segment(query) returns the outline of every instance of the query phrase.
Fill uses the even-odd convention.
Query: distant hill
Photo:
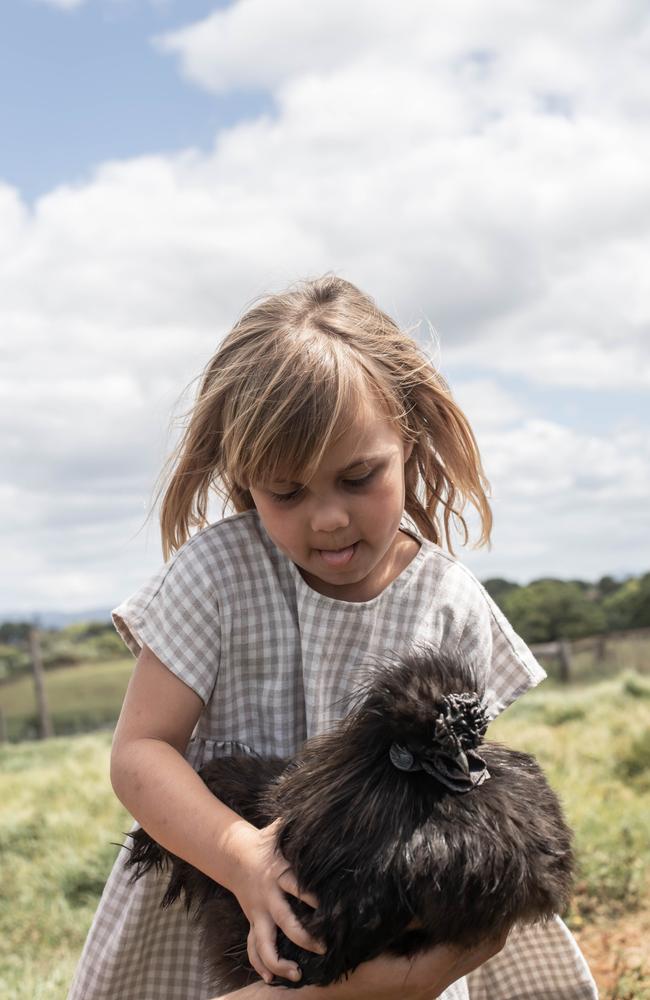
[[[86,622],[110,622],[111,618],[110,609],[105,608],[93,609],[70,612],[44,611],[32,611],[0,612],[0,624],[7,622],[31,622],[45,629],[53,628],[58,629],[74,624]]]

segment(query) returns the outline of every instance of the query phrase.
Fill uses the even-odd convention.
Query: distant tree
[[[650,572],[639,578],[629,580],[624,583],[604,600],[602,605],[608,628],[614,630],[641,628],[650,626]]]
[[[30,662],[26,644],[24,648],[17,644],[8,644],[0,643],[0,681],[3,681],[15,675],[28,670]]]
[[[489,594],[498,606],[502,608],[502,603],[506,596],[512,591],[518,589],[520,585],[502,578],[492,578],[482,582],[483,585]]]
[[[604,576],[597,582],[596,587],[601,598],[604,598],[618,591],[623,585],[623,581],[618,581],[611,576]]]
[[[5,622],[0,625],[0,643],[6,643],[12,645],[22,643],[26,643],[28,639],[31,623],[27,622],[16,621],[14,622]]]
[[[529,643],[536,643],[568,639],[575,639],[604,631],[606,627],[606,620],[602,609],[590,599],[577,583],[545,578],[509,592],[504,599],[503,610],[517,632]]]
[[[86,640],[100,636],[113,635],[115,631],[111,622],[90,621],[71,624],[59,630],[61,635],[75,642],[82,642]]]

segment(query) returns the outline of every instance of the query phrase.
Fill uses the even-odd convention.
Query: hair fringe
[[[241,316],[205,368],[195,402],[186,416],[181,440],[164,465],[156,487],[155,504],[162,498],[160,522],[164,559],[168,559],[197,530],[207,525],[209,500],[214,493],[238,512],[255,507],[247,485],[286,466],[301,473],[315,468],[361,388],[382,404],[413,448],[405,469],[405,510],[422,536],[453,551],[453,531],[460,532],[463,546],[469,542],[469,529],[463,512],[469,503],[478,513],[482,529],[476,546],[489,545],[492,519],[488,498],[489,484],[484,473],[476,440],[466,417],[452,398],[448,385],[413,338],[403,331],[354,285],[330,273],[257,301]]]

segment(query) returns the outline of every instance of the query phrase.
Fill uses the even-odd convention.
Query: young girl
[[[421,351],[371,299],[343,279],[327,276],[257,303],[235,325],[210,362],[167,483],[161,514],[164,555],[171,558],[157,576],[113,613],[117,629],[138,659],[114,737],[111,776],[117,796],[155,839],[233,891],[250,923],[248,950],[252,964],[266,982],[274,974],[300,979],[299,969],[278,957],[274,946],[276,926],[302,947],[319,950],[293,916],[283,893],[301,895],[292,872],[274,849],[274,824],[258,831],[209,794],[195,771],[211,757],[234,753],[292,755],[305,739],[339,719],[361,669],[375,654],[403,652],[419,640],[472,659],[487,681],[492,716],[545,677],[543,671],[476,579],[448,552],[452,523],[468,537],[462,510],[469,501],[479,512],[482,544],[489,539],[491,521],[482,466],[471,429],[444,382]],[[379,958],[360,967],[348,980],[325,989],[304,987],[302,997],[400,998],[583,1000],[597,996],[594,983],[571,935],[559,920],[510,933],[507,943],[491,940],[471,954],[440,948],[412,961]],[[152,873],[131,886],[124,862],[129,846],[121,850],[106,886],[71,989],[70,1000],[206,1000],[197,935],[182,905],[160,909],[164,878]],[[208,499],[216,489],[238,513],[212,524],[207,523]],[[260,983],[236,994],[242,997],[277,998],[277,989]]]

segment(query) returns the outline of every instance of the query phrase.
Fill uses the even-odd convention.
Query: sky
[[[225,333],[255,297],[330,270],[358,284],[431,352],[473,425],[492,490],[495,525],[492,550],[463,549],[457,554],[482,579],[500,576],[523,583],[542,576],[593,580],[649,571],[650,199],[650,8],[640,0],[533,0],[525,5],[509,0],[409,0],[382,5],[373,0],[231,0],[5,0],[0,18],[0,524],[2,551],[0,614],[109,608],[140,586],[162,561],[152,492],[200,373]]]

